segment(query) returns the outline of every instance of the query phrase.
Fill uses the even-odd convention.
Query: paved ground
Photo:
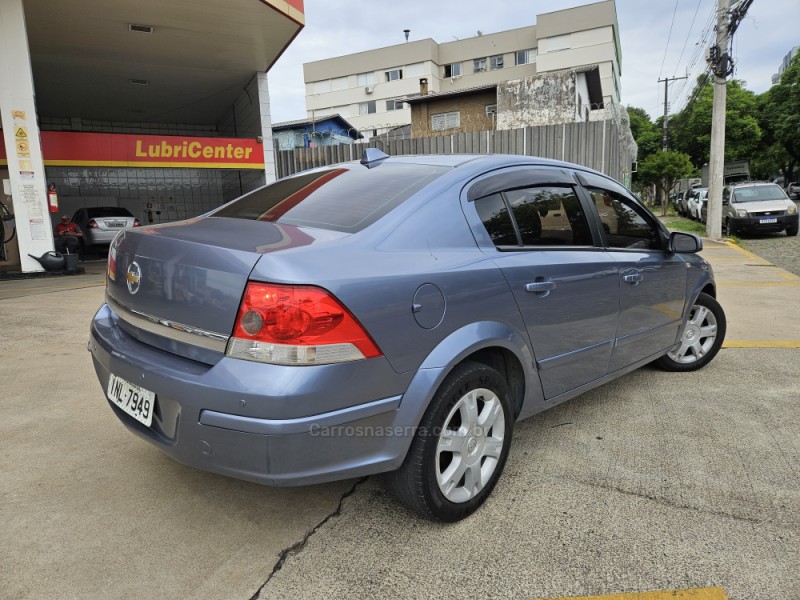
[[[699,373],[676,376],[647,367],[517,426],[507,470],[489,502],[471,518],[450,527],[422,521],[398,506],[384,491],[379,478],[279,491],[199,472],[177,464],[126,432],[106,407],[85,348],[87,321],[102,299],[102,263],[88,264],[86,276],[0,283],[0,380],[4,384],[0,404],[0,598],[168,598],[423,597],[551,597],[721,586],[732,600],[800,600],[800,390],[796,384],[800,325],[793,312],[800,297],[800,279],[737,247],[708,242],[704,253],[717,271],[720,299],[729,316],[728,343],[715,362]]]
[[[0,441],[0,595],[1,599],[50,598],[108,599],[113,598],[249,598],[267,578],[281,549],[291,545],[331,513],[352,481],[305,489],[273,489],[204,473],[180,465],[126,432],[105,404],[86,347],[88,322],[103,299],[103,264],[90,265],[88,275],[0,283],[0,383]]]
[[[290,557],[265,588],[263,598],[334,597],[369,598],[502,598],[553,597],[709,586],[723,586],[731,598],[742,600],[800,599],[800,493],[796,487],[800,471],[800,396],[796,384],[796,350],[725,350],[707,370],[690,376],[665,374],[648,367],[519,425],[504,476],[487,504],[469,519],[451,526],[430,524],[397,507],[376,478],[368,479],[345,503],[341,516],[320,529],[298,555]],[[770,369],[754,370],[751,365],[769,363]]]
[[[800,276],[800,236],[789,237],[784,233],[778,234],[769,234],[757,237],[748,237],[741,240],[741,244],[745,249],[749,250],[780,267],[795,274]]]

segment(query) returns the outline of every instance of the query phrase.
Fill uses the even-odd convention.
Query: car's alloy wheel
[[[465,502],[477,496],[491,479],[497,467],[505,436],[504,410],[501,402],[493,391],[483,388],[477,388],[470,391],[459,399],[446,418],[436,447],[436,478],[439,489],[448,500],[455,503]]]
[[[494,369],[481,363],[467,362],[456,366],[440,387],[423,417],[401,469],[387,475],[387,482],[397,497],[412,510],[427,518],[450,522],[462,519],[476,510],[490,494],[503,470],[511,440],[513,420],[509,389],[503,377]]]
[[[701,368],[713,359],[720,349],[726,333],[726,321],[724,313],[718,302],[710,295],[701,293],[690,310],[682,331],[679,343],[664,356],[657,361],[658,366],[670,371],[693,371]]]

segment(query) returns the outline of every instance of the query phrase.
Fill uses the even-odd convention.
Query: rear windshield
[[[763,185],[759,186],[740,188],[735,190],[733,196],[733,202],[737,203],[776,200],[782,200],[788,198],[778,185]]]
[[[87,214],[89,218],[125,217],[132,217],[133,215],[129,211],[124,208],[118,207],[94,207],[87,209]]]
[[[250,193],[213,212],[210,216],[258,220],[355,233],[378,220],[433,180],[448,171],[450,167],[387,162],[371,169],[359,166],[352,168],[333,168],[284,179]]]

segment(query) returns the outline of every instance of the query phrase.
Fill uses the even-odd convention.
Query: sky
[[[403,29],[411,29],[410,40],[432,38],[439,43],[476,36],[478,30],[491,33],[535,24],[536,15],[590,3],[582,0],[496,0],[492,2],[473,0],[404,0],[400,2],[374,1],[305,0],[306,26],[269,72],[272,121],[276,122],[306,118],[303,63],[387,46],[405,42]],[[704,52],[709,43],[699,44],[701,39],[711,40],[714,35],[709,26],[718,0],[616,0],[622,55],[621,104],[644,108],[653,120],[663,113],[664,84],[656,82],[660,78],[689,75],[690,79],[669,83],[670,113],[677,112],[688,100],[697,76],[705,69]],[[800,0],[755,0],[734,36],[735,78],[744,80],[748,89],[760,94],[771,86],[771,78],[790,49],[800,44],[797,24],[800,20]]]

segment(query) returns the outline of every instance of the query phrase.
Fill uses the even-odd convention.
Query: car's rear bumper
[[[751,216],[744,218],[732,218],[731,222],[736,231],[757,233],[755,232],[779,232],[798,224],[798,214],[793,215],[784,215],[772,217],[766,216]],[[775,222],[768,222],[774,218]]]
[[[108,230],[96,229],[86,229],[84,235],[86,243],[92,245],[109,245],[120,231],[125,230],[121,228],[119,229]]]
[[[361,376],[353,376],[356,371],[345,366],[340,371],[351,375],[340,381],[341,389],[331,389],[331,371],[343,365],[308,367],[285,367],[224,358],[214,366],[199,363],[146,346],[115,326],[113,313],[104,305],[92,321],[89,346],[100,383],[105,392],[111,372],[156,393],[156,406],[152,427],[145,427],[108,401],[109,405],[126,427],[181,463],[208,471],[270,485],[303,485],[372,474],[398,468],[414,434],[418,410],[400,410],[412,374],[396,374],[383,358],[360,361]],[[310,396],[341,399],[345,393],[353,404],[307,414],[302,408]],[[231,377],[231,360],[241,376]],[[364,369],[376,371],[367,377]],[[253,381],[259,381],[258,389],[253,389]]]

